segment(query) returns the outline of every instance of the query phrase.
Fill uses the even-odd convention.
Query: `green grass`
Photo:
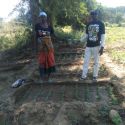
[[[26,44],[30,37],[31,33],[30,28],[24,25],[12,23],[4,23],[0,31],[0,50],[4,50],[12,48],[17,48],[17,49],[24,45],[25,44]]]
[[[125,63],[125,52],[123,51],[112,50],[111,49],[110,54],[113,59],[114,60],[120,63],[121,61],[121,63]]]
[[[115,61],[119,63],[125,63],[125,52],[123,48],[125,43],[125,27],[106,27],[106,45],[108,48],[108,53],[111,58]],[[113,47],[114,46],[116,47]]]
[[[109,45],[115,44],[121,41],[123,41],[121,42],[125,41],[125,27],[106,27],[106,44]]]

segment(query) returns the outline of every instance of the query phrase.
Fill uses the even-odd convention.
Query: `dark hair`
[[[94,10],[90,12],[90,15],[95,16],[97,16],[98,15],[97,11]]]

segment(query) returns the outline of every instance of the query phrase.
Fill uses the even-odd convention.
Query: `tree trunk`
[[[29,1],[31,16],[32,23],[33,35],[33,50],[36,51],[37,49],[36,35],[35,31],[35,27],[36,23],[38,23],[39,7],[40,8],[39,0],[31,0]]]

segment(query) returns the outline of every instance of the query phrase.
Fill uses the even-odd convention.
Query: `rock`
[[[113,125],[123,125],[122,119],[121,118],[119,114],[116,110],[111,110],[109,114],[109,115],[110,120],[115,124]]]

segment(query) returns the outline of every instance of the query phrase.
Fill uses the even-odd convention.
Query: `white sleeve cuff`
[[[83,34],[80,40],[82,42],[87,42],[88,36],[88,34],[84,34],[84,36]]]
[[[102,34],[101,37],[101,47],[104,47],[105,43],[105,34]]]

